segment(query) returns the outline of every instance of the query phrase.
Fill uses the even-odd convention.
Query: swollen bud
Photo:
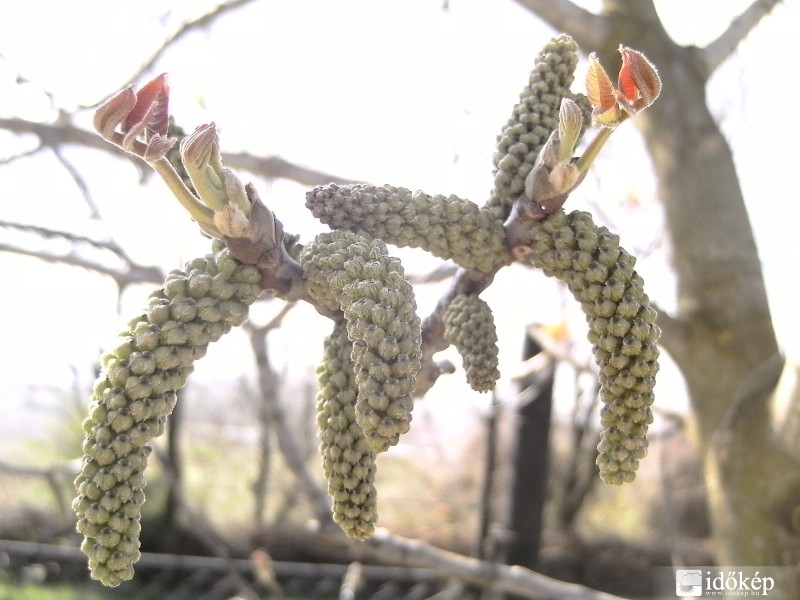
[[[561,102],[559,113],[558,129],[559,145],[557,159],[559,162],[570,161],[574,150],[580,136],[583,126],[584,117],[581,109],[576,102],[568,98],[564,98]]]

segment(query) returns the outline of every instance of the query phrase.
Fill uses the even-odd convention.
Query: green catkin
[[[240,264],[226,248],[190,262],[182,270],[174,270],[167,277],[163,287],[151,294],[146,310],[127,324],[116,348],[101,358],[102,373],[95,384],[88,417],[84,422],[85,437],[81,470],[75,482],[78,494],[72,505],[78,519],[77,528],[85,537],[81,548],[87,556],[92,577],[109,586],[116,586],[133,577],[133,566],[139,557],[140,508],[145,499],[143,474],[150,451],[148,442],[163,433],[167,419],[175,406],[177,390],[184,386],[195,361],[205,354],[207,346],[246,318],[248,308],[261,293],[260,274],[256,266]]]
[[[562,34],[550,40],[536,57],[534,68],[530,74],[528,83],[523,89],[510,117],[498,137],[493,161],[495,168],[494,188],[486,205],[502,222],[508,217],[514,200],[524,189],[525,179],[532,169],[539,153],[552,132],[557,129],[560,105],[563,98],[573,99],[582,108],[585,119],[584,127],[590,123],[591,107],[583,94],[575,94],[569,89],[574,79],[574,72],[578,62],[578,46],[571,37]]]
[[[375,455],[369,449],[363,431],[356,421],[356,405],[358,390],[351,353],[352,345],[347,335],[346,323],[339,320],[330,336],[325,340],[322,364],[318,369],[319,391],[317,401],[317,418],[323,467],[329,496],[333,499],[333,518],[348,536],[361,541],[372,535],[377,519],[377,494],[374,483],[376,472]]]
[[[348,336],[353,345],[352,355],[359,392],[356,407],[356,418],[366,437],[370,452],[379,453],[396,444],[400,436],[409,430],[417,374],[421,366],[421,332],[412,288],[405,278],[402,267],[397,259],[388,256],[386,245],[381,241],[345,231],[336,231],[318,235],[300,254],[308,292],[321,309],[342,310],[346,321]]]
[[[455,346],[462,358],[467,381],[474,391],[483,392],[493,390],[499,377],[497,336],[491,309],[487,303],[475,295],[458,295],[450,303],[443,316],[444,330],[444,339]]]
[[[429,195],[419,191],[413,193],[406,188],[360,184],[345,186],[331,184],[315,188],[306,194],[306,206],[317,219],[335,229],[357,233],[362,231],[375,238],[396,246],[421,248],[442,259],[450,259],[465,268],[488,272],[506,259],[505,234],[501,221],[489,209],[483,209],[473,202],[453,196]]]
[[[530,233],[532,252],[527,258],[531,264],[565,283],[581,305],[589,326],[588,338],[591,343],[598,366],[602,400],[601,419],[603,430],[598,448],[597,462],[602,480],[608,484],[617,485],[634,480],[639,461],[647,454],[647,430],[653,419],[651,408],[654,398],[655,376],[659,368],[657,341],[661,332],[655,323],[656,315],[643,288],[643,280],[634,270],[635,259],[619,246],[619,237],[594,223],[589,213],[577,211],[566,214],[561,210],[533,226]]]

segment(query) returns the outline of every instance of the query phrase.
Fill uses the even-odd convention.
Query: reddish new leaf
[[[650,105],[660,93],[661,87],[661,80],[655,68],[643,53],[621,45],[619,49],[622,56],[622,66],[620,70],[618,79],[620,94],[631,104],[642,98],[641,106],[635,106],[638,110]]]
[[[169,89],[166,73],[162,73],[142,87],[137,93],[137,103],[126,118],[123,125],[125,133],[144,120],[148,134],[166,136],[168,128],[169,108]]]

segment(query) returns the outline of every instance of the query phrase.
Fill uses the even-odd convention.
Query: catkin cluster
[[[515,198],[524,190],[525,179],[532,169],[538,155],[551,133],[558,128],[559,109],[563,98],[573,99],[583,110],[587,126],[590,122],[591,108],[585,96],[574,93],[569,89],[574,79],[574,72],[578,62],[578,46],[571,37],[562,34],[551,39],[536,57],[534,68],[530,74],[528,83],[521,92],[519,101],[514,107],[512,114],[499,135],[493,160],[495,167],[494,187],[486,205],[500,220],[505,220],[508,216]]]
[[[460,294],[450,302],[443,316],[445,340],[457,349],[462,358],[467,381],[473,389],[480,392],[491,391],[499,378],[497,337],[492,312],[488,304],[477,296]]]
[[[377,494],[374,483],[376,471],[375,454],[369,450],[365,436],[356,419],[356,407],[358,388],[355,377],[355,366],[351,357],[352,347],[344,321],[338,321],[331,335],[325,340],[322,365],[318,368],[319,390],[317,402],[317,418],[323,467],[329,495],[333,501],[333,518],[347,535],[358,540],[367,539],[373,532],[377,517]]]
[[[656,345],[660,331],[655,323],[656,315],[643,288],[643,280],[634,270],[635,259],[619,246],[619,237],[594,223],[589,213],[577,211],[567,214],[561,210],[533,226],[530,235],[532,252],[528,257],[531,264],[565,283],[581,305],[589,326],[588,334],[600,372],[602,408],[601,419],[604,428],[598,448],[599,454],[597,462],[604,483],[617,485],[634,480],[638,463],[647,453],[646,431],[652,420],[651,406],[654,400],[653,390],[658,369],[658,349]]]
[[[224,249],[187,263],[185,269],[172,271],[167,277],[163,288],[151,294],[146,311],[129,322],[114,350],[102,357],[102,373],[95,384],[89,417],[84,421],[85,438],[81,471],[75,482],[78,494],[72,505],[78,518],[77,528],[85,537],[81,548],[88,557],[92,577],[109,586],[115,586],[133,577],[133,565],[139,557],[140,508],[144,500],[144,471],[150,451],[149,442],[164,431],[166,420],[175,406],[177,390],[184,386],[196,360],[204,356],[208,345],[245,320],[249,307],[261,293],[259,271],[253,266],[243,265]]]
[[[315,188],[306,194],[306,205],[315,217],[332,228],[354,232],[362,231],[377,239],[396,246],[421,248],[440,258],[450,259],[465,268],[487,272],[505,259],[505,233],[500,220],[490,210],[481,208],[473,202],[453,196],[429,195],[419,191],[413,193],[405,188],[360,184],[345,186],[331,184]]]
[[[381,241],[346,231],[335,231],[318,235],[300,254],[309,295],[323,308],[342,311],[347,324],[347,335],[353,346],[352,350],[358,394],[356,405],[356,421],[363,431],[370,451],[377,454],[397,443],[400,435],[409,430],[416,376],[421,366],[421,331],[413,291],[398,260],[388,256],[386,245]]]

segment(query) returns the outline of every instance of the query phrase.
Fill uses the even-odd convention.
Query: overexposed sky
[[[440,193],[453,193],[482,202],[491,185],[491,157],[495,137],[517,98],[535,56],[552,32],[512,1],[450,0],[448,11],[436,0],[376,1],[269,0],[244,7],[166,52],[151,76],[166,70],[170,74],[172,112],[186,129],[213,119],[220,126],[223,150],[279,155],[307,166],[353,178]],[[91,105],[118,89],[180,24],[214,7],[209,1],[172,2],[168,13],[160,1],[51,3],[41,0],[14,4],[14,16],[0,22],[0,116],[49,121],[62,109]],[[757,28],[711,82],[707,97],[733,147],[763,262],[779,338],[790,355],[800,354],[800,326],[792,278],[800,257],[795,231],[800,211],[787,182],[799,132],[785,67],[800,21],[798,1],[786,1]],[[0,168],[0,219],[40,225],[97,237],[112,236],[140,262],[172,268],[207,249],[207,243],[155,177],[144,187],[135,168],[94,151],[66,147],[62,152],[80,172],[105,221],[91,222],[89,208],[65,170],[47,151]],[[99,349],[108,347],[120,322],[139,309],[149,289],[131,289],[122,298],[122,317],[117,312],[115,286],[102,277],[67,267],[52,267],[31,259],[0,253],[0,269],[8,282],[3,286],[4,340],[15,340],[0,372],[0,393],[15,401],[28,383],[69,386],[73,366],[86,377]],[[613,177],[600,170],[571,201],[574,208],[600,204],[632,252],[664,239],[654,187],[631,125],[604,154],[625,177]],[[504,367],[512,371],[520,352],[522,322],[558,320],[566,297],[559,287],[530,271],[508,269],[484,295],[497,309]],[[667,27],[680,42],[702,44],[718,34],[747,2],[662,1],[658,3]],[[326,323],[305,306],[289,317],[286,330],[273,336],[278,366],[298,376],[312,372],[320,331],[298,338],[306,323]],[[303,208],[303,188],[290,182],[254,182],[289,231],[302,233],[305,240],[323,229]],[[252,375],[248,354],[232,351],[242,347],[243,337],[233,334],[198,366],[198,380]],[[672,306],[672,285],[661,249],[639,263],[652,297],[663,306]],[[0,131],[0,158],[18,154],[34,143]],[[440,399],[464,392],[460,373],[436,385]],[[441,289],[420,290],[420,314],[427,314]],[[410,270],[422,271],[435,263],[411,252]],[[658,401],[669,403],[679,383],[666,382]],[[254,318],[263,320],[275,307],[258,307]],[[92,111],[84,110],[77,119],[88,126]],[[509,290],[519,301],[508,307]]]

